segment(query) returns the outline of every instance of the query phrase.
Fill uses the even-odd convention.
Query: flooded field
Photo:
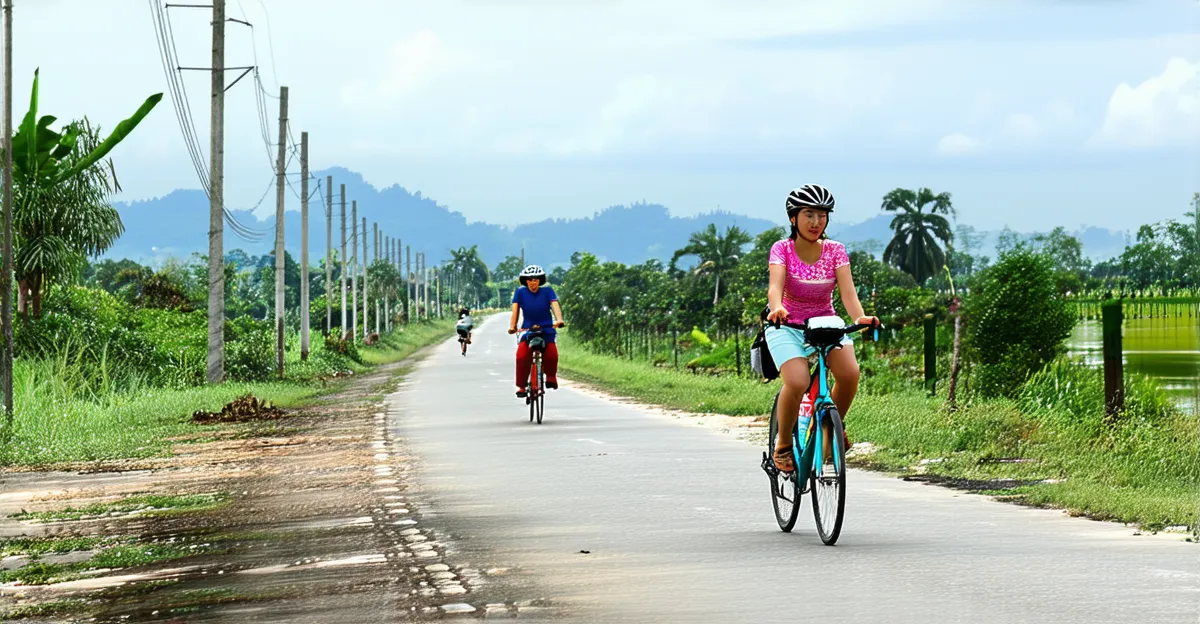
[[[1200,323],[1197,318],[1171,316],[1152,318],[1125,318],[1123,330],[1123,347],[1125,374],[1144,374],[1160,379],[1174,398],[1187,410],[1194,411],[1198,408],[1198,396],[1200,392]],[[1068,343],[1069,352],[1073,355],[1083,355],[1088,364],[1100,366],[1102,361],[1102,333],[1100,321],[1091,320],[1078,323]]]

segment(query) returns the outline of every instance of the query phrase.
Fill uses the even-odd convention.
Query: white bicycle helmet
[[[810,208],[832,212],[835,204],[834,198],[831,192],[823,186],[816,184],[807,184],[790,192],[786,200],[785,205],[789,219],[802,209]]]
[[[538,265],[532,264],[524,268],[519,275],[518,280],[523,286],[529,279],[537,279],[540,285],[544,285],[547,280],[547,275],[543,268]]]

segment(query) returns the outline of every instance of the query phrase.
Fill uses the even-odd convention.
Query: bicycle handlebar
[[[840,331],[844,336],[859,331],[874,330],[873,340],[878,341],[879,337],[879,330],[883,327],[881,323],[873,323],[871,324],[855,324],[841,328],[824,328],[826,329]],[[801,324],[791,323],[780,321],[767,321],[767,324],[773,325],[775,328],[784,327],[788,327],[802,331],[808,332],[809,328],[807,322]]]

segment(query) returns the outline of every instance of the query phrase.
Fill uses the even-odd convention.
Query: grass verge
[[[863,467],[899,473],[982,493],[1003,494],[1003,499],[1024,504],[1065,509],[1076,515],[1135,524],[1149,530],[1186,527],[1195,533],[1198,525],[1196,501],[1200,472],[1197,442],[1200,437],[1200,417],[1178,414],[1152,421],[1128,421],[1102,429],[1054,410],[1023,411],[1014,400],[975,401],[953,415],[946,412],[943,400],[914,390],[871,395],[869,388],[858,397],[846,424],[853,442],[871,442],[877,449],[857,461]],[[561,337],[560,368],[566,376],[592,384],[614,394],[660,406],[692,412],[750,416],[766,416],[780,382],[763,385],[753,380],[691,374],[593,353]]]
[[[128,497],[113,502],[99,503],[80,508],[69,507],[52,511],[19,513],[10,517],[19,520],[30,520],[42,522],[71,521],[106,515],[125,515],[135,513],[148,516],[167,515],[213,510],[224,505],[230,500],[224,494],[191,494],[174,496],[156,495],[145,495]]]
[[[341,386],[335,384],[325,388],[316,380],[300,382],[227,383],[221,385],[178,389],[146,388],[113,392],[101,395],[71,396],[61,386],[62,374],[55,367],[36,362],[18,362],[15,374],[15,410],[12,427],[0,444],[0,466],[49,467],[63,463],[146,458],[167,455],[173,443],[170,439],[203,431],[191,422],[191,415],[195,410],[218,411],[223,405],[244,394],[251,394],[285,408],[302,406]],[[356,372],[364,372],[375,366],[401,360],[422,348],[453,335],[453,320],[415,323],[384,336],[380,345],[360,348],[364,363]]]
[[[85,561],[74,563],[50,563],[37,560],[15,570],[0,571],[0,583],[18,582],[24,585],[42,585],[69,581],[79,578],[89,571],[126,568],[182,559],[189,557],[219,552],[221,548],[209,543],[192,544],[151,544],[121,545],[103,549]]]

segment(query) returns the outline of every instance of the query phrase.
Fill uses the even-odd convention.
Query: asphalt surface
[[[771,508],[767,479],[759,467],[761,449],[736,437],[566,388],[548,394],[545,423],[531,425],[524,403],[512,395],[515,338],[504,333],[504,320],[493,316],[478,331],[465,359],[453,340],[439,346],[388,400],[393,430],[418,459],[417,480],[430,507],[422,512],[455,538],[446,555],[478,567],[511,567],[508,581],[526,592],[533,588],[569,622],[969,622],[973,624],[1032,622],[1200,622],[1200,548],[1177,535],[1139,536],[1125,526],[1067,517],[1056,511],[1029,509],[943,488],[861,471],[848,474],[847,516],[839,544],[827,548],[817,538],[807,496],[793,534],[779,532]]]

